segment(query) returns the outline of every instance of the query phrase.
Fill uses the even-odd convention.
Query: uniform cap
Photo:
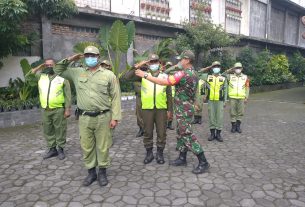
[[[179,60],[184,58],[194,60],[195,58],[195,57],[194,53],[190,50],[186,50],[184,51],[177,57],[175,58]]]
[[[152,61],[159,60],[159,56],[155,54],[150,54],[148,58],[149,61]]]
[[[171,62],[166,62],[165,66],[172,66],[174,64]]]
[[[221,65],[219,61],[215,61],[212,63],[212,67],[215,66],[220,66]]]
[[[84,51],[84,54],[94,54],[99,55],[100,53],[98,48],[94,46],[87,46]]]
[[[108,66],[111,66],[110,62],[108,60],[104,60],[100,63],[103,64],[104,64]]]
[[[239,62],[238,62],[234,64],[234,68],[242,68],[242,64]]]

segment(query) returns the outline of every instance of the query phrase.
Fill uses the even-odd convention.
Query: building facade
[[[305,51],[305,27],[301,20],[305,13],[305,0],[74,0],[79,9],[79,14],[70,19],[59,21],[53,21],[46,19],[30,21],[26,26],[26,30],[35,30],[41,38],[32,47],[20,54],[14,54],[17,56],[16,61],[20,60],[20,56],[30,56],[33,61],[40,57],[45,58],[52,58],[58,60],[73,54],[73,46],[77,43],[83,41],[93,41],[98,42],[98,33],[101,26],[110,25],[117,19],[121,19],[125,22],[132,20],[136,23],[136,35],[133,47],[139,51],[140,53],[150,48],[159,40],[168,37],[174,37],[177,32],[183,32],[182,25],[184,21],[196,21],[196,12],[201,12],[215,24],[222,25],[228,33],[240,35],[241,39],[240,46],[246,46],[255,47],[259,49],[267,48],[281,52],[292,52],[296,50]],[[21,74],[20,68],[16,67],[16,62],[12,61],[13,57],[9,57],[8,63],[0,71],[0,87],[6,85],[9,78],[7,74]],[[125,59],[132,60],[132,53],[130,52]]]

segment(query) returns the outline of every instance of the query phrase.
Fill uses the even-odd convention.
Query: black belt
[[[111,110],[109,110],[109,109],[101,111],[85,111],[81,109],[78,108],[79,115],[84,115],[92,117],[96,117],[97,116],[105,113]]]

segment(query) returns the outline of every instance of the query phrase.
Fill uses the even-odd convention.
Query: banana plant
[[[119,71],[121,60],[122,55],[127,53],[128,49],[133,41],[135,36],[135,25],[133,21],[128,22],[125,26],[121,20],[116,20],[111,27],[107,26],[103,26],[100,30],[99,35],[100,43],[101,41],[101,46],[106,50],[108,54],[108,58],[112,66],[112,70],[117,77],[120,77]]]

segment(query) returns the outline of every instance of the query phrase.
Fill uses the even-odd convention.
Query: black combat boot
[[[236,132],[236,126],[237,128],[236,122],[231,122],[232,125],[231,132],[234,133]]]
[[[197,122],[198,124],[202,124],[202,116],[198,116]]]
[[[101,187],[104,186],[106,186],[108,183],[107,175],[106,172],[106,168],[99,168],[98,175],[98,182]]]
[[[137,132],[136,137],[142,137],[144,135],[144,131],[142,127],[140,127],[138,133]]]
[[[147,164],[153,161],[154,158],[153,153],[153,148],[152,147],[150,148],[146,148],[146,156],[144,160],[144,164]]]
[[[83,182],[83,186],[88,186],[92,184],[93,182],[97,180],[97,175],[95,167],[94,168],[88,169],[88,174],[84,181]]]
[[[223,139],[221,135],[221,130],[217,130],[216,133],[216,138],[219,142],[223,142]]]
[[[208,137],[208,141],[212,141],[215,137],[215,129],[210,129],[210,133],[211,132],[209,139]]]
[[[54,148],[50,148],[48,152],[48,153],[43,156],[43,159],[46,159],[57,156],[58,154],[57,149],[56,151],[56,147],[52,147]]]
[[[187,163],[186,160],[187,151],[183,152],[180,152],[179,157],[177,159],[170,162],[170,165],[177,166],[186,166]]]
[[[193,170],[192,172],[195,174],[201,174],[205,172],[206,172],[206,171],[210,166],[205,157],[204,153],[203,152],[197,155],[197,157],[199,162],[198,166],[194,169]]]
[[[197,124],[198,122],[198,116],[195,115],[194,117],[194,121],[193,119],[192,124]]]
[[[61,160],[65,159],[65,154],[63,148],[59,147],[58,148],[58,159]]]
[[[237,120],[236,125],[236,130],[238,133],[242,133],[241,126],[240,128],[241,124],[241,121],[239,120]]]
[[[168,121],[167,124],[167,128],[171,130],[174,130],[174,127],[172,125],[172,121]]]
[[[158,164],[164,164],[165,163],[163,154],[164,148],[158,147],[157,148],[156,160]]]

